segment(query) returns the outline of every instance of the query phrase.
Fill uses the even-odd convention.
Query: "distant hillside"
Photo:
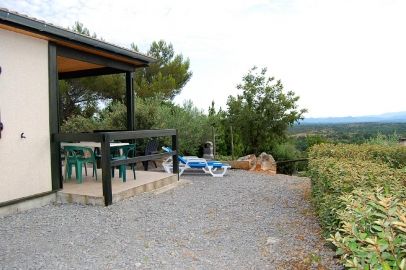
[[[312,123],[296,125],[289,128],[288,132],[291,137],[298,138],[298,140],[306,140],[306,136],[318,136],[330,142],[353,143],[357,144],[365,142],[371,138],[375,138],[379,134],[387,136],[392,136],[396,135],[398,137],[406,138],[406,122],[400,122],[396,123],[392,122],[364,122],[362,123]]]
[[[373,122],[380,123],[406,123],[406,111],[401,112],[387,113],[379,115],[360,116],[354,117],[350,116],[346,117],[338,117],[316,118],[306,118],[299,123],[303,124],[333,124],[338,123],[336,124],[353,123],[369,123]]]

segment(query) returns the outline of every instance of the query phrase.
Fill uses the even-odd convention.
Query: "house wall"
[[[51,179],[49,119],[48,45],[47,41],[0,29],[0,64],[1,68],[0,81],[0,107],[1,121],[4,126],[0,141],[0,203],[52,190]],[[25,135],[25,139],[20,138],[21,133]]]

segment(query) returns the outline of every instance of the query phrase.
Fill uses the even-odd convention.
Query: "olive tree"
[[[287,128],[292,125],[298,120],[303,119],[303,115],[307,110],[298,108],[297,102],[300,98],[292,91],[285,91],[282,82],[272,77],[267,77],[267,68],[259,70],[254,66],[242,79],[241,83],[237,85],[237,89],[242,90],[242,94],[235,96],[229,96],[227,103],[228,109],[228,117],[236,132],[238,132],[244,146],[246,153],[253,153],[258,154],[259,152],[269,150],[272,144],[281,142],[285,137]]]

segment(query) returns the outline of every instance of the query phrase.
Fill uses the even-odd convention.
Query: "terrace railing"
[[[63,133],[53,134],[53,143],[57,144],[59,149],[59,144],[63,142],[96,142],[100,143],[101,149],[101,158],[102,180],[103,194],[106,207],[107,206],[112,204],[111,167],[114,167],[125,164],[132,164],[136,162],[157,159],[164,156],[171,155],[173,156],[173,173],[178,175],[179,180],[179,165],[177,155],[178,143],[177,130],[173,129],[166,129],[164,130],[148,130],[126,131],[99,132],[95,133],[71,133],[61,134]],[[110,143],[114,141],[130,141],[143,138],[162,137],[170,137],[172,138],[172,152],[169,152],[135,157],[122,160],[111,160],[110,147]]]

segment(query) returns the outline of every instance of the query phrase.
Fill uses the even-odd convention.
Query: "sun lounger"
[[[193,156],[184,156],[178,155],[179,167],[179,175],[182,175],[186,169],[202,169],[205,173],[210,174],[214,177],[223,177],[231,166],[218,161],[207,161],[206,159],[200,158]],[[163,166],[166,172],[172,173],[173,167],[172,157],[170,157],[162,163]],[[168,147],[162,147],[163,151],[170,152],[173,150]]]

